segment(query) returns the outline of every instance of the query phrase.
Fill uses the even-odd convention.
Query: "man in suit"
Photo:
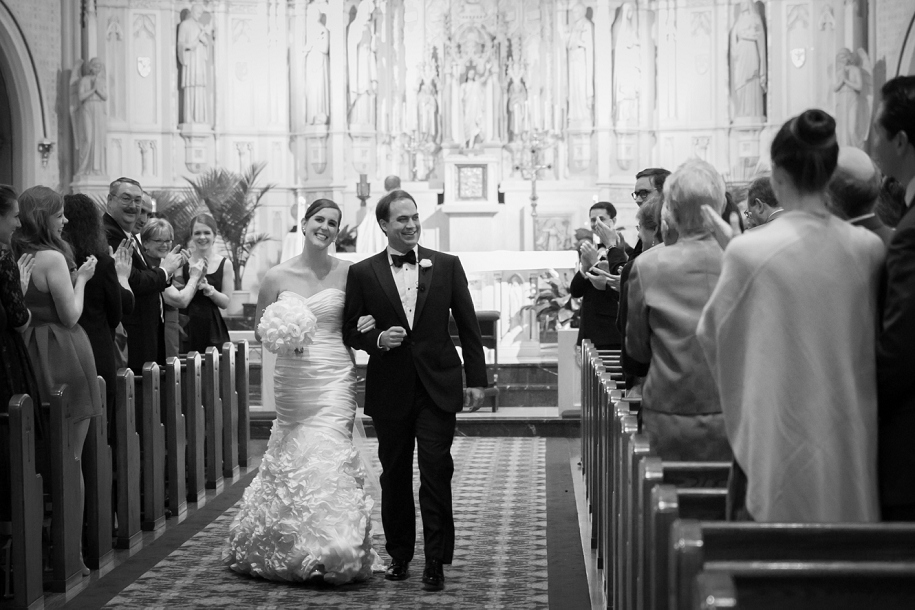
[[[136,375],[142,375],[142,366],[149,361],[165,363],[161,294],[185,260],[185,255],[178,246],[162,260],[159,268],[150,268],[142,253],[142,249],[133,233],[138,218],[141,213],[143,192],[139,183],[133,179],[121,177],[110,183],[103,223],[109,245],[114,249],[124,242],[133,245],[132,261],[133,265],[128,281],[136,299],[132,313],[123,315],[122,323],[127,334],[128,354],[128,365]]]
[[[640,171],[636,174],[636,180],[632,197],[639,207],[648,200],[652,193],[656,192],[661,193],[665,182],[671,172],[663,168],[647,168]],[[626,247],[626,253],[630,259],[635,258],[642,252],[642,243],[640,238],[633,248]]]
[[[915,197],[915,75],[893,78],[882,87],[882,99],[874,121],[873,155],[876,162],[883,172],[905,186],[906,209],[889,244],[886,262],[887,284],[882,330],[879,335],[877,351],[878,399],[878,468],[882,516],[884,520],[915,521],[915,443],[911,440],[915,433],[915,214],[911,213]]]
[[[888,247],[894,231],[882,223],[873,211],[880,194],[881,180],[875,164],[865,152],[857,148],[846,146],[841,146],[837,166],[828,185],[828,207],[832,213],[854,225],[863,227],[873,232],[883,240],[884,244]]]
[[[779,205],[768,176],[763,176],[750,183],[747,193],[747,210],[744,214],[748,224],[748,228],[754,228],[771,222],[784,213],[784,209]]]
[[[345,345],[369,353],[365,392],[365,413],[372,417],[379,444],[379,456],[382,466],[382,516],[387,550],[393,561],[385,574],[388,580],[406,580],[416,540],[412,462],[416,442],[421,482],[419,497],[423,526],[425,565],[422,581],[426,590],[436,591],[444,588],[443,564],[452,563],[455,537],[451,496],[452,459],[450,451],[455,429],[455,414],[467,406],[474,412],[481,406],[487,379],[480,332],[464,271],[457,257],[418,246],[421,229],[416,203],[406,191],[394,190],[383,197],[376,206],[376,218],[387,236],[388,246],[384,251],[351,266],[347,280],[343,330]],[[467,388],[462,392],[462,364],[449,333],[449,311],[455,320],[462,347]],[[356,325],[362,315],[373,315],[377,328],[361,334]]]

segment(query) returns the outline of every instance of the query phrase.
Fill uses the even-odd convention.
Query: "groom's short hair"
[[[389,211],[392,204],[397,200],[406,199],[412,201],[416,207],[416,203],[413,197],[407,192],[403,190],[396,189],[383,196],[378,202],[376,206],[376,220],[380,223],[381,220],[389,221]]]

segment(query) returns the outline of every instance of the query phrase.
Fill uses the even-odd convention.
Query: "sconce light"
[[[48,161],[54,146],[54,142],[52,142],[45,138],[44,138],[38,142],[38,151],[41,155],[41,159],[42,167],[47,167]]]

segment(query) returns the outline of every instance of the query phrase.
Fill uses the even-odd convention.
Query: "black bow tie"
[[[417,262],[415,252],[416,251],[410,250],[407,254],[403,255],[391,254],[392,260],[394,266],[399,268],[403,267],[404,263],[408,263],[416,266]]]

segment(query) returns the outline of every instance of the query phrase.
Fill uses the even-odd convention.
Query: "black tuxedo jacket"
[[[141,375],[144,362],[154,361],[164,365],[164,326],[161,319],[160,294],[168,284],[164,270],[150,267],[142,253],[137,248],[132,255],[133,266],[128,281],[134,295],[134,307],[132,312],[123,314],[122,322],[128,337],[128,364],[136,375]],[[106,213],[103,218],[108,242],[112,249],[116,249],[125,237],[125,233],[111,216]]]
[[[910,205],[896,228],[887,252],[886,267],[887,287],[883,318],[883,328],[880,334],[877,353],[879,434],[878,439],[878,457],[881,505],[894,506],[915,503],[915,377],[915,213]]]
[[[596,346],[621,346],[622,337],[616,326],[616,322],[620,301],[620,293],[610,288],[603,290],[596,289],[583,274],[583,270],[578,270],[571,281],[569,291],[572,297],[581,299],[579,329],[577,340],[579,346],[584,339],[588,339]],[[628,259],[624,251],[626,245],[623,241],[622,246],[607,249],[607,261],[610,267],[609,272],[618,275]]]
[[[367,371],[364,409],[368,416],[399,420],[408,414],[413,404],[415,383],[418,379],[438,407],[445,411],[455,413],[461,411],[463,404],[461,361],[449,333],[449,312],[453,315],[458,329],[464,361],[463,369],[468,387],[487,387],[487,375],[480,333],[464,270],[458,257],[419,247],[418,260],[429,259],[433,266],[418,269],[420,289],[418,293],[413,328],[409,327],[393,276],[386,250],[351,266],[348,273],[343,326],[344,341],[347,346],[365,351],[370,355]],[[377,347],[378,338],[382,331],[394,326],[400,326],[408,330],[402,345],[387,352]],[[376,328],[366,333],[357,331],[358,317],[369,314],[375,318]]]

